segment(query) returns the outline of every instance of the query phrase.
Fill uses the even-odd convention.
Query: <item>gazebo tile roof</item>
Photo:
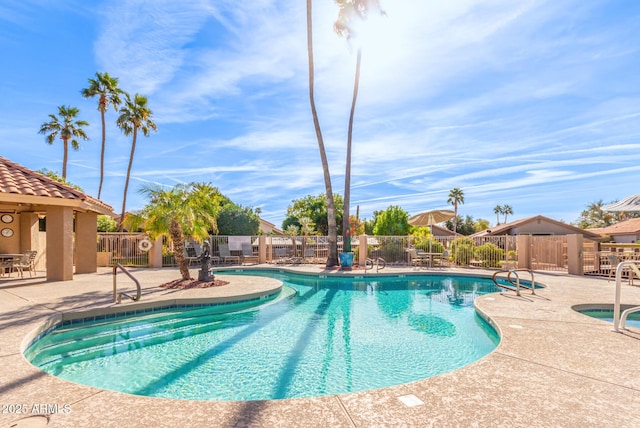
[[[78,190],[50,178],[42,174],[29,169],[0,156],[0,193],[7,193],[28,196],[35,196],[86,201],[107,210],[112,211],[112,207],[97,199],[93,198]]]

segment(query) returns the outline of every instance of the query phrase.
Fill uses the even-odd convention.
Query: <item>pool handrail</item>
[[[386,262],[382,257],[378,257],[375,261],[371,258],[366,258],[364,268],[366,273],[367,270],[372,270],[375,265],[376,269],[376,273],[385,268],[386,266]],[[380,267],[381,263],[383,265]]]
[[[500,288],[511,291],[515,291],[517,296],[521,296],[520,292],[520,288],[530,289],[533,295],[535,295],[535,280],[533,271],[529,269],[512,269],[508,271],[497,271],[492,275],[492,279],[495,285]],[[528,272],[531,276],[531,285],[530,287],[522,285],[520,282],[520,277],[517,272]],[[510,284],[515,286],[515,289],[509,286],[502,284],[498,283],[496,276],[502,273],[507,273],[507,280]],[[511,277],[512,273],[516,278],[515,282]]]
[[[624,329],[627,317],[631,313],[640,312],[640,306],[632,307],[627,309],[620,314],[621,298],[621,294],[622,272],[626,266],[630,267],[632,271],[630,275],[636,274],[640,279],[640,269],[638,268],[639,262],[631,260],[620,262],[616,268],[616,285],[614,301],[614,332],[620,332],[620,329]]]
[[[141,296],[141,284],[124,266],[119,263],[114,263],[112,274],[113,278],[113,297],[115,303],[121,303],[122,297],[123,296],[127,297],[136,302],[140,300]],[[117,283],[116,276],[118,268],[124,272],[129,278],[133,280],[136,285],[137,289],[136,296],[134,297],[128,294],[123,292],[117,293]]]

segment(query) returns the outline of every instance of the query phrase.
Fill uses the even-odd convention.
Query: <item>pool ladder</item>
[[[492,279],[495,285],[500,288],[507,290],[516,292],[517,296],[521,296],[520,291],[521,288],[527,289],[531,290],[532,295],[535,295],[535,281],[533,272],[529,269],[513,269],[508,271],[498,271],[493,274]],[[525,285],[521,284],[520,279],[518,272],[526,272],[530,274],[531,278],[531,285]],[[497,276],[502,273],[507,273],[507,280],[510,285],[502,284],[497,281]],[[515,277],[515,281],[512,277],[513,274]]]
[[[375,266],[376,270],[376,273],[385,268],[386,266],[386,261],[381,257],[379,257],[375,259],[367,258],[365,262],[365,274],[367,270],[372,270]]]
[[[634,261],[623,261],[616,267],[616,284],[614,304],[614,331],[619,333],[621,329],[625,329],[626,320],[629,314],[637,312],[640,312],[640,306],[632,307],[627,309],[620,313],[621,299],[621,294],[622,272],[628,266],[632,271],[630,274],[631,276],[636,275],[640,277],[639,263]]]
[[[112,278],[113,276],[113,294],[114,302],[119,304],[122,300],[123,295],[124,296],[134,301],[139,301],[141,296],[141,287],[140,283],[124,266],[119,263],[115,263],[113,267]],[[135,297],[123,292],[117,293],[117,269],[122,270],[129,278],[133,280],[136,285],[137,289],[136,295]]]

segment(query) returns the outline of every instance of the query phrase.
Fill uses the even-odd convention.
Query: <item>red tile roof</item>
[[[0,156],[0,193],[14,194],[16,195],[42,197],[75,200],[83,201],[98,208],[98,211],[113,211],[112,207],[97,199],[93,198],[78,190],[50,178],[42,174],[29,169]]]

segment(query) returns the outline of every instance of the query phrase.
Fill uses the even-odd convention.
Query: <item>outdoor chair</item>
[[[236,255],[231,255],[230,251],[229,246],[228,244],[221,244],[223,243],[219,244],[219,254],[224,264],[225,263],[232,263],[235,261],[236,263],[240,263],[240,257]]]
[[[191,246],[185,246],[184,251],[186,260],[187,260],[189,266],[191,266],[192,261],[193,262],[197,262],[201,259],[200,258],[197,253],[195,248]]]
[[[4,276],[6,272],[8,277],[10,277],[12,272],[13,272],[13,266],[14,260],[12,259],[4,259],[0,260],[0,276]]]
[[[418,267],[423,266],[430,260],[426,257],[422,256],[418,254],[416,249],[414,248],[409,248],[411,249],[407,249],[409,260],[409,264]]]
[[[245,261],[254,261],[257,265],[259,262],[259,258],[258,256],[253,254],[253,248],[251,244],[247,243],[243,243],[241,246],[242,250],[242,262],[244,265]]]
[[[29,272],[29,276],[32,277],[32,273],[36,274],[35,273],[35,267],[32,261],[31,251],[26,251],[21,257],[14,259],[12,264],[13,270],[17,270],[20,274],[21,278],[24,277],[23,273],[25,269]]]

